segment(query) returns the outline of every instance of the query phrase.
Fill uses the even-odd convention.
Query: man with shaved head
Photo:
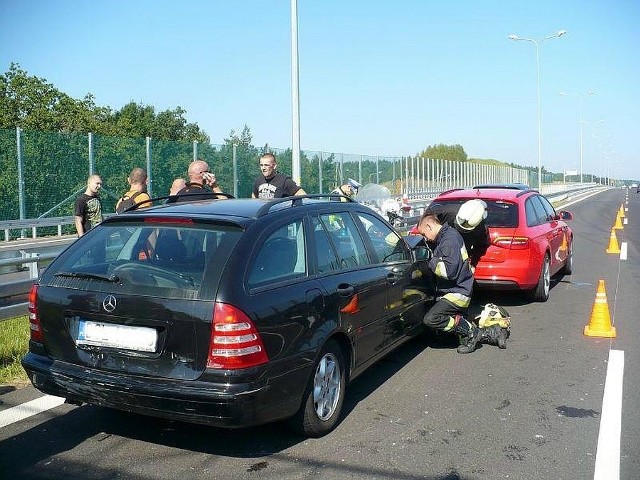
[[[170,195],[174,195],[178,193],[181,190],[186,187],[186,183],[184,179],[181,177],[174,179],[170,188],[169,193]]]
[[[146,170],[140,167],[136,167],[132,169],[127,180],[130,186],[129,190],[120,198],[116,204],[115,209],[117,213],[121,213],[123,210],[136,206],[132,209],[151,207],[150,197],[147,192],[147,181],[148,179]]]
[[[222,193],[216,179],[215,174],[209,171],[209,167],[207,163],[201,159],[197,159],[190,164],[187,172],[189,180],[184,188],[177,192],[177,195],[190,194],[185,196],[182,200],[190,200],[209,199],[213,198],[208,192]],[[196,194],[203,194],[201,195],[194,195]]]
[[[102,181],[100,175],[89,175],[87,182],[87,187],[84,193],[78,197],[75,204],[74,213],[75,226],[79,237],[83,236],[84,234],[103,220],[101,200],[98,195],[102,185]]]

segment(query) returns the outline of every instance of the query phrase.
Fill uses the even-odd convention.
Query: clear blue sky
[[[461,144],[469,156],[538,166],[538,147],[535,43],[508,40],[509,33],[536,40],[564,29],[567,35],[540,43],[543,142],[542,165],[555,172],[580,169],[579,102],[583,97],[583,172],[604,175],[608,166],[614,177],[640,179],[640,8],[639,0],[436,1],[428,0],[298,0],[301,149],[375,155],[412,155],[435,143]],[[256,146],[291,147],[290,0],[88,0],[0,0],[0,67],[4,73],[12,61],[77,99],[92,92],[97,104],[117,110],[130,101],[154,106],[157,112],[179,106],[186,109],[188,121],[197,123],[218,144],[232,131],[250,126]],[[594,91],[594,96],[559,96],[559,92],[582,94]]]

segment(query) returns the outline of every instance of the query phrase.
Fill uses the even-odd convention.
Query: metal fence
[[[112,212],[117,199],[128,189],[127,177],[133,167],[145,167],[149,177],[148,191],[155,196],[167,194],[172,181],[178,177],[186,177],[187,166],[195,157],[206,160],[225,191],[240,197],[250,197],[254,179],[259,173],[257,163],[261,152],[270,151],[276,154],[279,171],[291,174],[291,151],[266,146],[259,148],[249,144],[219,144],[156,140],[149,138],[134,138],[33,131],[0,129],[0,220],[72,216],[75,199],[85,189],[88,175],[98,173],[103,179],[102,202],[106,213]],[[476,183],[495,182],[520,182],[534,185],[535,172],[525,169],[414,157],[374,156],[305,150],[301,154],[301,186],[309,193],[326,193],[352,177],[363,184],[378,183],[387,186],[393,195],[407,194],[414,197],[424,191],[439,191],[456,186],[471,186]]]

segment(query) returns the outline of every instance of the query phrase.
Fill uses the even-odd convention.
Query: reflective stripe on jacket
[[[454,304],[464,308],[468,307],[470,302],[474,279],[470,266],[468,254],[461,235],[454,228],[444,223],[434,242],[433,256],[428,263],[430,269],[435,275],[437,295],[443,297]]]

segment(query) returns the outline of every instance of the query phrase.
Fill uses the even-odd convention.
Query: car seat
[[[178,265],[184,263],[186,260],[186,249],[183,243],[178,238],[176,232],[164,232],[157,239],[155,250],[155,255],[159,264],[164,265]]]

